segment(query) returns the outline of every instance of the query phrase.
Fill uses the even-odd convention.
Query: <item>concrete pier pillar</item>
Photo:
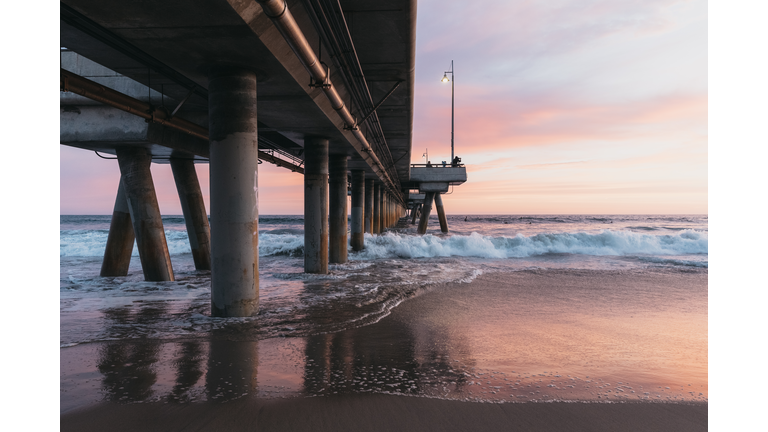
[[[412,218],[411,225],[415,224],[417,216],[418,216],[418,211],[420,204],[414,203],[412,208],[411,213]]]
[[[373,206],[373,218],[372,233],[377,234],[381,232],[380,226],[381,214],[381,195],[382,189],[380,184],[376,183],[374,186],[374,193],[373,197],[374,201]]]
[[[381,192],[378,197],[379,203],[379,214],[380,212],[378,232],[381,233],[386,229],[385,220],[386,216],[384,204],[385,202],[386,190],[381,186]]]
[[[121,179],[119,184],[112,217],[103,261],[101,269],[100,276],[105,277],[126,276],[128,271],[135,238],[129,209],[123,184]]]
[[[374,188],[374,179],[369,179],[365,181],[365,194],[364,215],[365,213],[364,222],[364,231],[368,233],[373,233],[372,227],[373,227]]]
[[[130,213],[145,280],[150,281],[173,281],[174,277],[160,212],[150,169],[151,159],[146,149],[131,147],[117,147],[116,152],[122,176],[122,180]]]
[[[428,220],[431,212],[432,204],[434,198],[435,192],[427,192],[425,196],[424,203],[421,211],[421,215],[419,223],[417,232],[421,235],[425,234],[427,230]]]
[[[329,162],[329,263],[343,263],[347,262],[347,229],[348,225],[347,208],[347,194],[348,188],[347,165],[347,155],[329,155]]]
[[[387,228],[389,227],[389,195],[386,191],[383,193],[383,197],[382,212],[383,216],[382,231]]]
[[[307,137],[305,141],[304,209],[305,234],[304,251],[304,270],[308,273],[328,274],[328,211],[329,207],[328,194],[328,182],[329,178],[328,159],[329,140],[323,138],[313,137]]]
[[[441,193],[435,193],[434,199],[440,225],[442,233],[448,233],[448,226],[443,204],[441,196]]]
[[[193,160],[171,158],[170,162],[185,221],[194,262],[196,270],[211,270],[210,234],[210,228],[202,193],[195,168]]]
[[[352,170],[352,177],[351,213],[351,224],[350,228],[351,236],[351,245],[353,250],[358,251],[364,249],[364,236],[363,232],[364,216],[365,210],[364,206],[365,198],[365,172],[362,170]]]
[[[258,249],[258,192],[257,77],[251,72],[233,68],[214,68],[209,73],[208,90],[210,155],[211,271],[211,315],[215,317],[237,317],[250,316],[258,312],[259,298]]]

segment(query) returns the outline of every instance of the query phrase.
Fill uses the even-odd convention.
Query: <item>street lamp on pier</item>
[[[451,81],[452,96],[451,115],[451,158],[452,164],[454,159],[454,80],[453,63],[453,59],[451,62],[451,69],[445,72],[443,77],[441,81],[444,83]],[[451,74],[451,78],[446,77],[449,72]]]

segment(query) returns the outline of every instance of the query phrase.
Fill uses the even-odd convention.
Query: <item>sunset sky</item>
[[[456,152],[467,165],[469,181],[444,198],[448,214],[536,214],[707,213],[708,179],[707,2],[698,0],[592,1],[502,1],[469,2],[420,0],[418,6],[415,108],[412,163],[423,163],[422,155],[427,148],[432,163],[450,159],[450,85],[439,82],[453,59],[456,73]],[[117,161],[99,159],[93,152],[60,146],[60,214],[111,214],[119,176]],[[302,214],[303,177],[266,163],[259,166],[260,214]],[[162,214],[181,214],[169,165],[153,165],[152,171]],[[208,165],[197,166],[204,194],[208,197]]]

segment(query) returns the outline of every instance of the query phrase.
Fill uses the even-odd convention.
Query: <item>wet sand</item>
[[[707,431],[707,404],[631,403],[515,403],[499,404],[455,401],[392,395],[344,395],[335,397],[282,399],[243,400],[221,404],[145,404],[127,405],[105,404],[63,415],[61,419],[61,431],[247,431],[413,431],[589,431]]]
[[[483,274],[471,283],[444,284],[403,303],[378,323],[333,333],[257,340],[243,326],[214,332],[200,338],[173,340],[131,339],[85,344],[61,349],[61,430],[454,430],[707,430],[707,270],[659,270],[639,271],[537,270]],[[153,314],[151,304],[136,315]]]

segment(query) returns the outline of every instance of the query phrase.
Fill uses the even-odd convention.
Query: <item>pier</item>
[[[196,269],[211,271],[211,312],[213,316],[251,316],[259,310],[258,221],[259,163],[270,163],[304,176],[304,271],[327,274],[329,263],[346,263],[348,244],[355,252],[365,248],[365,234],[381,234],[407,216],[419,220],[418,233],[423,235],[434,203],[443,234],[449,232],[442,194],[467,181],[466,167],[459,164],[411,165],[414,94],[416,5],[414,0],[355,1],[293,0],[166,2],[103,1],[68,0],[61,2],[60,143],[118,159],[120,176],[101,276],[125,276],[135,238],[146,281],[173,281],[174,275],[149,164],[170,164],[180,199]],[[209,164],[211,206],[207,213],[193,164]]]

